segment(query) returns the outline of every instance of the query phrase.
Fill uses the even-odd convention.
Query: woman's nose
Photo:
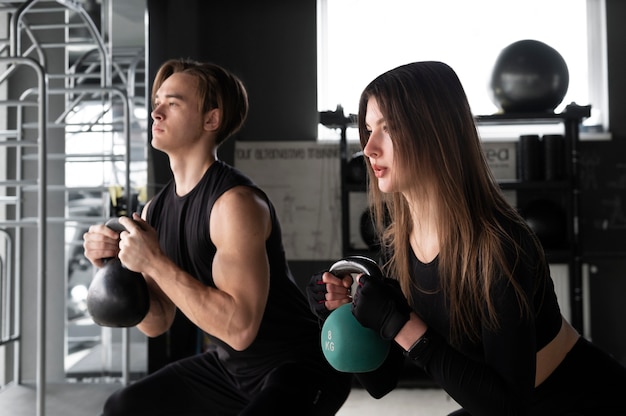
[[[363,150],[364,155],[369,158],[377,156],[379,151],[378,152],[378,148],[376,145],[375,138],[373,141],[373,135],[370,135],[370,137],[367,142]]]

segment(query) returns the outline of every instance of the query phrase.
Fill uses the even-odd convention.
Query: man
[[[85,256],[97,267],[101,267],[103,258],[118,256],[126,268],[143,274],[150,291],[150,310],[137,329],[154,338],[170,329],[177,309],[208,335],[214,348],[200,354],[174,362],[113,394],[105,404],[104,415],[250,415],[269,414],[334,415],[350,393],[351,378],[332,369],[322,356],[318,321],[309,309],[307,301],[293,281],[284,253],[279,222],[271,201],[249,178],[216,158],[218,146],[240,129],[247,115],[248,103],[245,87],[235,75],[216,65],[185,60],[170,60],[163,64],[156,75],[152,91],[153,109],[152,146],[168,155],[173,178],[145,207],[141,217],[121,218],[120,223],[128,229],[118,234],[103,225],[92,226],[84,237]]]

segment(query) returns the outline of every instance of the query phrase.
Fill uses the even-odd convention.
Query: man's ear
[[[204,128],[209,131],[216,131],[220,127],[221,119],[222,114],[220,109],[214,108],[205,113],[204,120]]]

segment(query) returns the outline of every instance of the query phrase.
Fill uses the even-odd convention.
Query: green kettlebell
[[[378,368],[385,360],[389,352],[391,342],[380,337],[378,333],[361,325],[352,314],[350,303],[343,305],[332,312],[323,324],[321,335],[321,344],[324,356],[331,366],[340,372],[357,373],[369,372]],[[349,256],[333,264],[329,270],[334,275],[357,274],[365,274],[371,277],[383,279],[382,272],[374,260],[363,256]]]
[[[149,309],[149,294],[146,282],[141,273],[133,272],[122,265],[118,257],[106,259],[104,266],[97,271],[88,289],[87,308],[94,322],[100,326],[111,327],[133,327],[143,320]],[[110,228],[117,231],[122,231],[126,229],[115,218],[108,221],[105,225]]]

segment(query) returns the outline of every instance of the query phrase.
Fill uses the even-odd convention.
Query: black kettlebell
[[[104,266],[97,271],[89,287],[87,299],[87,308],[94,322],[100,326],[111,327],[133,327],[143,320],[149,309],[149,294],[146,282],[141,273],[133,272],[122,265],[118,257],[106,259]],[[118,232],[126,230],[120,223],[116,217],[106,222],[106,226]]]

